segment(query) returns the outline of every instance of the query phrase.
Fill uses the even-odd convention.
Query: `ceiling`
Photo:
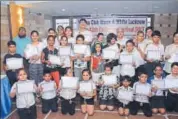
[[[15,3],[27,8],[32,12],[37,13],[41,13],[53,16],[66,16],[81,15],[100,14],[104,15],[111,14],[141,14],[160,13],[178,13],[178,0],[157,0],[153,1],[149,0],[128,0],[108,1],[88,1],[84,0],[76,1],[72,1],[66,0],[68,1],[14,1],[17,2]]]

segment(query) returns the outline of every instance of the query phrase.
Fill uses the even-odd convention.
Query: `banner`
[[[134,17],[130,16],[131,17],[127,16],[129,17],[113,17],[97,18],[86,18],[88,26],[88,29],[92,32],[94,36],[98,34],[97,33],[101,32],[105,34],[106,36],[109,33],[117,33],[117,30],[118,28],[124,30],[126,36],[130,37],[134,35],[140,30],[144,31],[144,33],[147,26],[147,16],[138,16]],[[79,19],[73,19],[73,29],[76,30],[78,29],[79,25]]]

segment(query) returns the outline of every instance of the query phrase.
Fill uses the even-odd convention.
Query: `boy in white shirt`
[[[16,105],[20,119],[37,119],[37,116],[35,102],[35,97],[34,93],[36,92],[37,88],[34,82],[27,79],[27,74],[25,70],[25,69],[22,68],[17,70],[17,74],[18,82],[14,83],[11,89],[10,93],[10,97],[13,98],[16,96]],[[25,92],[22,91],[25,90],[19,87],[19,85],[25,84],[30,85],[27,83],[34,83],[32,88],[31,91]]]
[[[130,109],[130,113],[133,115],[137,115],[137,114],[139,110],[139,109],[143,109],[142,110],[145,116],[150,117],[152,116],[151,106],[149,102],[149,97],[151,97],[151,85],[147,83],[147,79],[148,77],[146,73],[147,72],[140,72],[139,75],[139,81],[135,83],[134,84],[133,88],[135,92],[135,100],[132,105]],[[150,88],[150,90],[149,94],[138,94],[141,92],[137,92],[141,90],[137,89],[141,86],[144,86],[146,89],[146,86],[149,90]],[[145,93],[144,91],[143,93]]]
[[[57,102],[56,91],[57,87],[55,82],[51,80],[52,76],[51,77],[50,71],[45,71],[43,75],[44,82],[43,80],[39,85],[39,92],[41,93],[42,103],[42,113],[46,114],[47,113],[51,110],[53,112],[57,112],[58,110],[58,106]],[[46,89],[48,86],[49,90],[47,89],[46,91],[45,87]]]
[[[155,31],[152,33],[152,37],[153,43],[148,45],[146,48],[145,53],[146,57],[145,60],[147,61],[147,65],[146,63],[145,68],[148,74],[148,77],[150,77],[154,75],[153,72],[155,66],[157,65],[161,65],[160,63],[162,62],[164,58],[163,59],[164,53],[164,46],[161,44],[160,43],[161,34],[160,31],[156,31],[158,30]]]

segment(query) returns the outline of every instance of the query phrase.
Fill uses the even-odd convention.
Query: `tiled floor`
[[[67,115],[62,115],[60,111],[60,107],[59,110],[59,111],[55,113],[51,112],[47,114],[42,114],[41,109],[41,107],[37,106],[37,119],[60,119],[58,118],[63,119],[127,119],[124,117],[122,117],[117,114],[116,111],[112,112],[102,112],[98,110],[97,109],[94,115],[95,116],[88,116],[84,114],[81,113],[80,110],[76,110],[75,116],[74,114],[73,116]],[[149,117],[149,118],[142,115],[132,116],[131,115],[127,118],[130,119],[166,119],[163,116],[159,115],[155,115],[151,117]],[[17,112],[16,110],[9,118],[6,119],[19,119]],[[168,119],[178,119],[178,114],[175,114],[175,116],[168,116]]]
[[[55,113],[51,112],[47,114],[42,114],[41,109],[41,105],[38,104],[37,107],[37,119],[127,119],[124,117],[122,117],[117,114],[116,110],[111,112],[105,111],[104,112],[100,111],[98,105],[95,109],[95,113],[94,116],[88,116],[84,114],[83,115],[80,111],[80,107],[78,104],[76,107],[76,111],[75,115],[72,116],[68,115],[62,115],[60,111],[60,106],[58,112]],[[130,119],[165,119],[163,116],[159,115],[153,115],[153,116],[149,118],[144,116],[141,114],[142,115],[132,116],[131,115],[127,118]],[[14,113],[12,113],[13,114],[6,119],[19,119],[17,112],[17,110],[15,106],[15,104],[13,104],[12,108],[12,112],[14,111]],[[167,119],[178,119],[178,113],[170,113],[174,116],[168,116],[168,118]]]

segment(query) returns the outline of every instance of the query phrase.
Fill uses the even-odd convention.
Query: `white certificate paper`
[[[134,95],[133,91],[119,90],[119,91],[117,99],[129,101],[133,101],[133,96],[134,98],[133,93]]]
[[[118,44],[113,44],[115,45],[110,46],[104,49],[108,49],[116,51],[118,54],[119,51]]]
[[[178,53],[174,53],[176,54],[172,54],[170,59],[168,59],[168,62],[173,63],[174,62],[178,62]]]
[[[25,82],[21,81],[23,82],[17,82],[17,93],[21,94],[22,93],[30,93],[34,92],[34,81],[23,81]]]
[[[178,88],[178,79],[165,79],[165,88],[167,89],[174,88]]]
[[[67,77],[63,76],[65,77],[61,77],[61,84],[62,88],[67,89],[77,89],[79,81],[79,78],[77,77]]]
[[[106,76],[108,75],[103,75],[102,78],[104,82],[104,85],[113,85],[117,84],[117,76],[116,75],[112,75]]]
[[[165,89],[165,81],[163,80],[152,80],[151,83],[154,88],[155,86],[159,89]]]
[[[99,79],[102,74],[104,74],[104,72],[102,73],[98,73],[92,72],[92,79],[95,83],[99,82]]]
[[[120,63],[123,64],[132,64],[133,62],[133,55],[127,54],[121,54],[120,57]]]
[[[69,46],[65,46],[67,47],[60,47],[59,50],[59,55],[62,56],[70,56],[71,52],[71,47]]]
[[[138,84],[137,86],[136,84],[136,87],[135,91],[136,89],[136,94],[144,95],[149,96],[149,95],[151,92],[151,86],[146,85],[142,84]]]
[[[43,92],[54,91],[55,91],[55,83],[54,82],[50,82],[48,83],[44,83],[41,85],[43,89]]]
[[[147,59],[160,60],[161,58],[161,54],[159,50],[148,50],[147,55]]]
[[[109,49],[103,49],[103,59],[117,59],[117,58],[116,55],[117,57],[117,52],[115,50]]]
[[[9,69],[13,70],[18,69],[23,67],[23,58],[9,58],[7,59],[6,60],[6,64],[8,68]]]
[[[59,56],[53,55],[48,55],[48,58],[51,63],[52,64],[57,65],[61,65],[61,60]]]
[[[80,82],[79,87],[79,91],[82,92],[93,92],[93,87],[91,82]]]
[[[79,44],[74,44],[73,46],[74,50],[73,48],[75,54],[85,54],[87,50],[87,45]]]

